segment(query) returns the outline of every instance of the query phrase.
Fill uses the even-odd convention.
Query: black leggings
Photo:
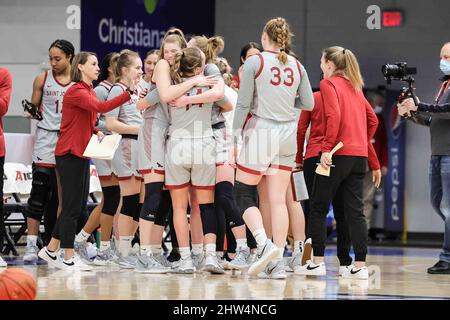
[[[335,213],[338,226],[338,235],[341,239],[338,238],[338,254],[341,265],[347,265],[349,257],[348,252],[350,248],[349,238],[353,245],[356,261],[365,261],[367,252],[367,227],[363,211],[363,183],[367,162],[367,157],[345,156],[333,156],[333,163],[335,167],[331,169],[330,177],[327,177],[315,174],[312,190],[310,194],[310,209],[309,220],[307,228],[307,235],[312,238],[312,244],[315,256],[324,257],[326,237],[326,218],[329,208],[330,202],[334,199],[333,204],[335,208]],[[318,161],[317,157],[314,161]]]
[[[344,266],[350,265],[352,261],[350,254],[351,241],[347,222],[345,217],[344,206],[342,199],[342,195],[341,188],[339,188],[332,202],[334,215],[336,221],[337,235],[337,256],[341,265]],[[317,167],[316,163],[320,161],[318,156],[304,160],[304,173],[305,181],[308,192],[311,198],[316,167]],[[305,231],[308,227],[309,210],[311,201],[309,199],[307,203],[308,214],[305,214]]]
[[[60,178],[62,193],[62,211],[56,222],[53,232],[52,237],[61,241],[60,248],[73,248],[76,231],[80,216],[86,214],[86,197],[89,192],[89,160],[81,158],[71,154],[67,154],[63,156],[56,156],[56,165]]]

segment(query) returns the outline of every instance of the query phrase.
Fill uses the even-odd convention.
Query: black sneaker
[[[427,269],[427,272],[430,274],[450,274],[450,263],[443,261],[438,261],[434,266]]]

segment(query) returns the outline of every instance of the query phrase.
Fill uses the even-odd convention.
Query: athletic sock
[[[264,246],[267,240],[267,236],[264,229],[262,228],[263,229],[258,229],[254,231],[253,235],[256,241],[258,246]]]

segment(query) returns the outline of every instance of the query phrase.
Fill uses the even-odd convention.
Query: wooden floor
[[[212,275],[198,273],[194,275],[145,275],[114,267],[96,267],[92,272],[69,272],[50,269],[45,265],[23,265],[21,258],[4,258],[12,265],[22,267],[34,274],[37,279],[38,287],[37,299],[46,300],[66,299],[73,300],[80,300],[150,299],[154,300],[177,299],[195,300],[234,299],[244,300],[251,299],[376,299],[450,299],[450,275],[428,275],[425,269],[436,263],[439,251],[435,249],[393,248],[378,248],[374,247],[369,250],[368,262],[370,277],[369,281],[351,281],[339,279],[337,275],[338,266],[334,248],[327,249],[327,276],[319,278],[307,278],[290,274],[286,280],[267,280],[250,278],[245,275],[233,274],[229,271],[224,275]]]

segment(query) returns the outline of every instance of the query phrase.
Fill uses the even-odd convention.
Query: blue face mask
[[[450,75],[450,61],[442,59],[441,58],[440,64],[440,68],[442,72],[446,75]]]

